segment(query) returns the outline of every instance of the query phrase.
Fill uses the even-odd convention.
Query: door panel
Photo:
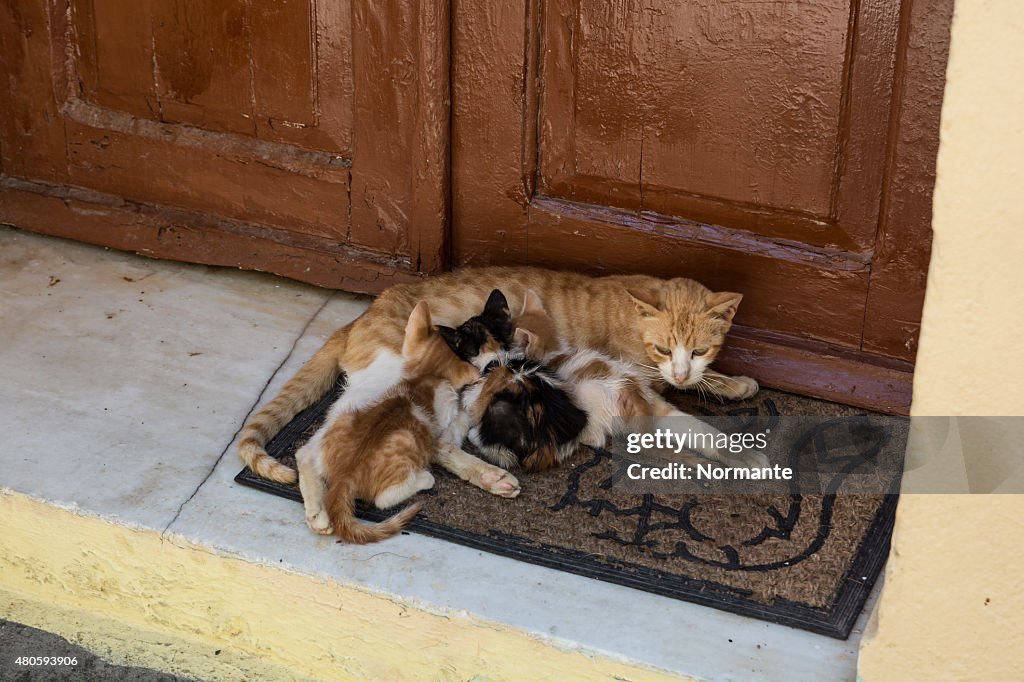
[[[339,262],[363,261],[412,273],[437,271],[446,264],[448,124],[447,94],[447,9],[394,2],[303,0],[257,3],[246,0],[60,0],[23,3],[4,0],[5,25],[5,75],[17,85],[11,115],[3,115],[3,170],[7,186],[59,196],[65,184],[95,192],[100,204],[145,204],[178,216],[185,210],[195,223],[250,234],[265,241],[265,263],[277,263],[274,244],[300,243],[328,254],[345,254]],[[324,274],[305,274],[297,263],[298,277],[323,282]]]
[[[171,137],[163,125],[77,102],[64,106],[68,166],[71,184],[142,202],[171,206],[242,221],[283,226],[292,231],[324,237],[340,244],[348,241],[348,200],[349,164],[329,154],[302,151],[290,146],[259,142],[239,136],[213,134],[195,127],[178,128]]]
[[[610,272],[638,272],[663,277],[680,276],[680,264],[700,262],[700,281],[712,289],[743,291],[744,325],[855,348],[860,342],[860,327],[864,314],[863,293],[867,286],[869,270],[865,264],[849,261],[825,271],[819,260],[798,249],[780,247],[758,254],[747,248],[758,248],[749,237],[738,233],[712,243],[702,240],[699,230],[687,225],[651,226],[627,213],[538,197],[529,208],[529,231],[546,235],[530,244],[530,263],[583,271],[594,271],[594,253],[601,253],[601,269]],[[821,301],[849,301],[848,306],[823,305]],[[637,254],[643,254],[642,266],[638,268]]]
[[[80,100],[154,120],[194,125],[210,131],[229,132],[341,154],[350,153],[352,137],[352,56],[350,6],[345,3],[311,3],[307,0],[254,4],[241,0],[219,0],[215,2],[126,2],[122,0],[81,0],[74,4],[75,44],[81,55],[78,65],[81,81]]]
[[[906,410],[929,251],[930,202],[952,0],[685,1],[639,0],[524,0],[501,8],[456,4],[453,47],[453,258],[455,264],[528,263],[600,273],[631,272],[693,277],[714,288],[744,292],[733,343],[722,359],[723,367],[749,373],[773,385],[886,409]],[[820,375],[830,363],[837,369],[834,378]],[[849,371],[860,364],[866,368],[860,378]]]
[[[249,3],[244,0],[141,2],[85,0],[73,4],[75,50],[82,53],[74,68],[83,75],[79,95],[64,104],[71,183],[136,200],[172,206],[257,223],[287,223],[289,228],[342,243],[349,241],[349,181],[352,131],[351,34],[348,5],[334,6],[333,15],[313,17],[313,13],[325,14],[306,0],[283,3]],[[335,46],[320,49],[320,30],[336,35]],[[183,126],[162,129],[159,123]]]
[[[877,135],[878,123],[887,119],[897,19],[890,2],[775,3],[648,0],[622,3],[575,2],[545,2],[542,40],[539,191],[546,195],[591,203],[643,210],[756,231],[768,237],[798,240],[812,246],[863,252],[871,247],[877,223],[885,139]],[[853,26],[859,26],[858,41],[851,40]],[[874,22],[868,35],[862,26]]]

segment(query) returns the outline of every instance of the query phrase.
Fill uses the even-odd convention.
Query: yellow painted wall
[[[689,679],[550,640],[462,613],[441,613],[357,586],[324,581],[212,553],[209,549],[149,530],[135,529],[53,506],[0,488],[0,612],[12,620],[54,632],[120,665],[146,666],[211,682],[223,680],[424,680],[493,682],[535,680],[678,682]]]
[[[912,415],[1024,415],[1024,3],[1019,0],[956,0],[943,113],[933,220],[934,242],[915,379]],[[864,682],[888,680],[1024,680],[1024,496],[991,496],[915,495],[901,499],[884,590],[871,627],[861,646],[859,673]]]

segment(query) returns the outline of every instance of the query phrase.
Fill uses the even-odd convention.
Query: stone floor
[[[271,397],[333,330],[360,314],[369,298],[319,289],[269,275],[165,262],[0,227],[0,486],[60,505],[75,507],[119,523],[154,529],[211,547],[220,553],[319,578],[326,577],[408,599],[433,612],[464,612],[517,627],[569,648],[596,651],[709,680],[854,680],[863,615],[850,640],[843,642],[512,560],[411,533],[368,548],[340,545],[307,530],[300,505],[233,484],[240,466],[234,443],[246,417]],[[507,590],[507,585],[531,585],[529,591]]]

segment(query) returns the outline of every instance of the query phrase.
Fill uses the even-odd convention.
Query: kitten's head
[[[555,322],[546,311],[538,294],[530,288],[525,294],[523,307],[520,313],[514,319],[515,332],[513,338],[516,345],[525,352],[527,357],[539,359],[552,352],[560,350],[561,346]]]
[[[414,308],[408,320],[403,341],[402,354],[405,361],[404,373],[406,378],[413,380],[430,376],[441,378],[457,389],[475,382],[479,379],[479,373],[476,367],[460,358],[452,352],[442,334],[432,325],[430,313],[426,301],[420,301]]]
[[[574,450],[580,434],[587,424],[587,414],[575,404],[567,386],[551,371],[536,361],[523,358],[513,358],[496,361],[486,368],[483,380],[468,389],[462,396],[462,402],[474,423],[470,438],[486,458],[506,468],[520,467],[527,472],[543,472],[556,466]]]
[[[627,290],[638,314],[638,325],[648,358],[666,382],[678,388],[693,386],[702,381],[704,372],[718,354],[742,298],[742,294],[727,292],[712,292],[697,282],[684,278],[676,278],[652,287],[631,287]]]
[[[493,289],[482,312],[466,321],[454,329],[444,326],[438,326],[438,330],[454,353],[464,360],[472,362],[478,369],[482,370],[499,356],[500,352],[510,348],[514,329],[507,299],[499,289]]]

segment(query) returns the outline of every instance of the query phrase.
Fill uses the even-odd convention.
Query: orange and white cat
[[[738,293],[712,292],[693,280],[678,278],[667,280],[641,275],[595,277],[528,267],[490,267],[449,273],[411,284],[396,285],[383,292],[358,319],[336,332],[283,388],[280,394],[253,416],[240,435],[239,456],[258,475],[284,483],[295,482],[296,472],[268,455],[263,446],[300,411],[312,404],[330,389],[343,371],[348,375],[348,393],[364,394],[363,373],[371,364],[385,360],[394,362],[402,347],[406,321],[417,301],[428,300],[435,322],[454,327],[480,311],[493,288],[503,290],[513,310],[521,309],[526,291],[532,288],[542,299],[561,336],[574,348],[591,348],[646,369],[651,385],[692,389],[701,388],[725,398],[742,399],[757,393],[757,382],[747,377],[727,377],[709,368],[723,342],[742,297]],[[494,494],[511,497],[519,493],[519,483],[512,474],[450,445],[441,447],[437,462],[465,480]]]
[[[417,492],[433,487],[435,481],[429,470],[445,426],[453,422],[459,409],[458,390],[480,380],[479,371],[471,364],[458,358],[433,326],[427,302],[419,302],[408,317],[400,358],[381,352],[368,367],[352,374],[363,390],[344,392],[331,408],[325,423],[296,454],[299,481],[308,525],[318,534],[335,534],[347,542],[360,544],[378,541],[394,535],[418,512],[420,504],[412,504],[379,524],[362,524],[354,515],[356,499],[372,500],[378,508],[386,509],[398,505]]]
[[[640,418],[673,418],[678,421],[670,426],[681,431],[679,420],[685,420],[687,430],[710,436],[696,441],[709,444],[700,450],[700,454],[728,466],[767,466],[767,458],[758,450],[731,452],[718,450],[713,445],[722,434],[712,426],[683,412],[667,401],[649,385],[649,376],[634,364],[613,358],[593,349],[574,349],[559,335],[554,321],[545,309],[540,297],[533,290],[527,290],[521,311],[514,319],[514,339],[517,346],[527,357],[540,363],[551,371],[568,386],[574,402],[586,413],[587,421],[578,439],[581,444],[596,448],[604,447],[609,438],[627,426],[623,419]],[[688,372],[702,372],[706,366],[706,354],[692,351]],[[657,427],[650,423],[645,429],[652,430]]]

